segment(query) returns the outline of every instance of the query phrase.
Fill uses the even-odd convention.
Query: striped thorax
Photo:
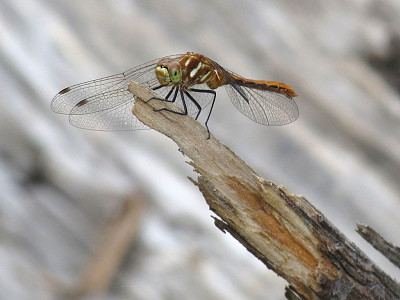
[[[189,52],[179,59],[161,59],[158,63],[156,69],[156,76],[161,85],[167,86],[170,85],[178,85],[183,89],[199,84],[206,84],[211,89],[215,89],[222,85],[226,84],[224,77],[215,69],[207,58],[200,54],[196,54],[192,52]]]
[[[164,86],[179,85],[182,91],[197,84],[206,84],[211,89],[215,89],[226,84],[227,84],[226,75],[238,85],[254,89],[265,90],[283,95],[290,98],[297,96],[291,87],[283,83],[273,81],[255,80],[250,80],[231,73],[221,73],[222,68],[218,64],[214,63],[203,55],[191,52],[187,52],[187,54],[177,59],[161,59],[158,63],[156,69],[156,73],[159,83]]]

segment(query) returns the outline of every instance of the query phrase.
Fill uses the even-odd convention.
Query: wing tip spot
[[[75,105],[75,107],[79,107],[77,108],[81,107],[89,102],[87,99],[84,99],[82,100]]]
[[[62,95],[70,91],[71,89],[72,88],[69,87],[65,88],[58,93],[60,95]]]

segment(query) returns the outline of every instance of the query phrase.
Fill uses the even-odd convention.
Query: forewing
[[[94,130],[134,130],[147,128],[132,114],[135,96],[127,90],[130,80],[133,80],[149,88],[154,88],[160,85],[155,74],[155,66],[161,58],[149,62],[131,69],[123,73],[118,74],[82,83],[69,87],[59,92],[52,101],[51,106],[52,110],[58,113],[64,114],[68,114],[72,125],[77,127]],[[156,91],[162,96],[166,95],[170,87],[162,87]],[[173,55],[168,58],[177,58],[183,55]]]
[[[134,116],[132,112],[134,101],[134,97],[127,89],[124,96],[121,95],[120,99],[128,99],[123,103],[121,103],[117,106],[113,106],[109,108],[88,113],[82,114],[75,114],[72,112],[69,117],[70,124],[76,127],[92,130],[101,130],[105,131],[112,130],[131,130],[150,129],[142,123]]]

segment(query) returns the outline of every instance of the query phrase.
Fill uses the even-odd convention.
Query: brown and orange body
[[[197,84],[201,84],[205,83],[211,89],[215,89],[226,84],[227,83],[223,75],[214,67],[209,59],[200,54],[198,54],[191,52],[189,52],[179,60],[180,65],[181,65],[183,70],[182,77],[182,81],[189,86]]]
[[[186,87],[189,87],[198,84],[206,84],[211,89],[215,89],[229,83],[228,80],[233,80],[238,85],[250,88],[262,90],[266,90],[284,95],[291,98],[298,96],[291,87],[283,83],[273,81],[253,80],[240,77],[224,69],[210,59],[200,54],[190,52],[186,52],[188,53],[178,60],[182,70],[182,78],[180,84]]]
[[[233,75],[239,85],[255,89],[266,90],[284,95],[291,98],[296,97],[297,95],[292,88],[284,83],[282,83],[274,81],[252,80],[247,79],[239,77],[235,75]]]

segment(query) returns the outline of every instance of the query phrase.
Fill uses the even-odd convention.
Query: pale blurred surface
[[[140,186],[148,193],[150,200],[139,236],[115,278],[105,299],[283,299],[285,282],[245,251],[239,243],[215,228],[209,211],[200,193],[185,176],[196,177],[173,142],[153,131],[110,133],[80,130],[70,126],[67,118],[53,113],[49,107],[52,97],[60,90],[70,85],[124,71],[134,66],[162,56],[189,51],[203,53],[227,68],[249,78],[282,81],[293,87],[298,94],[299,120],[285,127],[266,127],[255,124],[235,110],[223,90],[218,90],[217,103],[209,124],[212,133],[240,156],[263,177],[304,196],[365,252],[386,272],[399,280],[400,272],[355,233],[354,226],[357,221],[369,224],[390,241],[400,245],[400,107],[399,84],[400,62],[394,58],[399,57],[400,5],[399,0],[279,1],[210,1],[51,0],[0,1],[0,299],[51,299],[57,295],[45,274],[73,283],[81,272],[98,238],[105,220],[131,191]]]

